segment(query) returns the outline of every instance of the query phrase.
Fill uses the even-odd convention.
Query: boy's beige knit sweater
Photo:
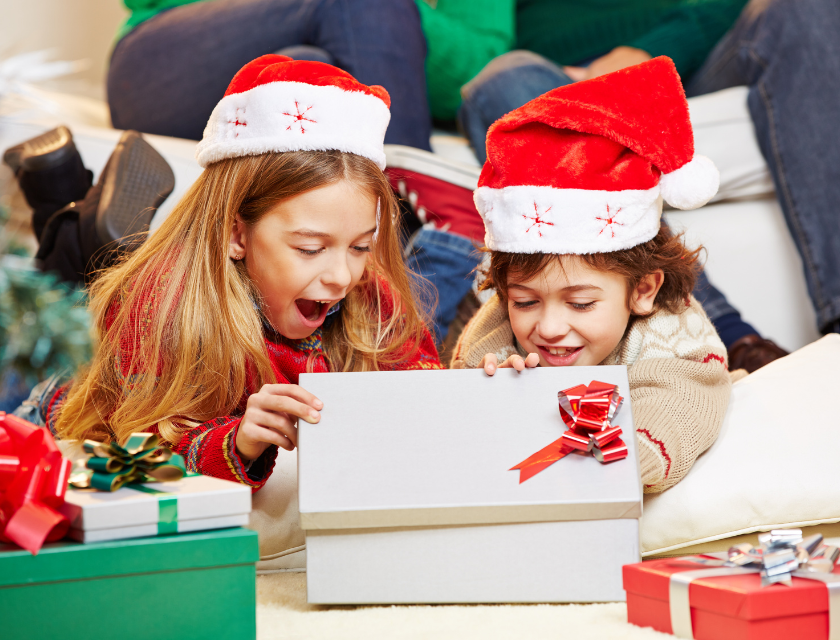
[[[716,440],[728,405],[731,385],[727,367],[726,349],[699,303],[691,297],[690,303],[682,313],[676,315],[662,309],[649,317],[632,319],[622,340],[601,365],[628,365],[631,398],[645,492],[660,492],[672,486],[685,476],[698,456]],[[462,333],[455,349],[451,364],[451,368],[476,368],[487,353],[495,353],[501,362],[512,354],[528,355],[516,344],[505,307],[495,295],[481,308]]]

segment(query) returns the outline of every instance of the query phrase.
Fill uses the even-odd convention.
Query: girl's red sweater
[[[236,451],[235,440],[249,393],[246,389],[236,413],[218,417],[185,431],[180,441],[171,448],[184,457],[189,471],[242,483],[252,487],[255,492],[264,485],[272,473],[277,453],[277,445],[272,445],[257,459],[247,466]],[[264,340],[271,365],[279,384],[298,384],[299,374],[307,371],[307,361],[312,357],[311,372],[329,372],[323,349],[320,329],[307,338],[300,340],[289,340],[278,334],[269,327],[265,327]],[[426,331],[424,337],[417,350],[407,348],[406,353],[415,352],[388,370],[442,369],[434,342]],[[44,418],[51,431],[55,432],[55,420],[57,412],[69,388],[69,384],[58,390],[49,403]],[[132,337],[120,343],[128,347],[140,343]],[[132,371],[121,371],[128,384]],[[119,358],[123,362],[132,362],[132,357]],[[156,432],[156,427],[150,427],[149,431]],[[134,327],[143,323],[132,323]],[[155,305],[147,305],[149,310]]]

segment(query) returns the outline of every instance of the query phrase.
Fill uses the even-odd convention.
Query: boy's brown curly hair
[[[699,259],[702,247],[690,250],[683,244],[682,235],[675,235],[664,224],[657,235],[650,241],[625,250],[607,253],[584,254],[577,256],[587,265],[595,270],[615,273],[625,277],[627,284],[627,297],[628,307],[631,293],[645,276],[661,269],[664,274],[664,281],[655,299],[654,311],[663,308],[673,313],[678,313],[685,308],[701,267]],[[491,259],[486,279],[480,289],[495,289],[506,306],[507,302],[507,288],[509,280],[526,282],[541,272],[553,261],[558,261],[562,267],[565,256],[556,254],[527,254],[490,251]]]

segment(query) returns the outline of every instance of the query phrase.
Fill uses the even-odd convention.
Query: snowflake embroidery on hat
[[[307,106],[302,112],[298,101],[294,101],[296,113],[283,112],[283,114],[294,119],[292,121],[286,129],[287,131],[292,129],[293,125],[299,125],[301,133],[305,134],[304,122],[316,123],[317,121],[306,117],[306,114],[312,109],[314,105]]]
[[[232,125],[231,130],[234,138],[238,137],[239,133],[239,127],[247,127],[247,122],[245,119],[245,115],[246,109],[243,107],[241,107],[236,109],[233,119],[228,119],[228,124]]]
[[[608,217],[604,218],[605,217],[596,216],[596,220],[604,221],[604,225],[598,235],[600,236],[603,232],[609,228],[611,233],[611,238],[615,238],[615,231],[614,226],[625,226],[621,223],[616,221],[615,219],[622,210],[621,206],[613,213],[611,214],[609,205],[607,203],[606,208]]]
[[[542,237],[541,229],[541,225],[554,226],[554,223],[545,220],[540,217],[542,215],[546,215],[550,211],[552,207],[548,207],[542,214],[538,213],[538,207],[536,202],[534,202],[534,216],[529,216],[524,214],[521,216],[527,220],[533,220],[532,224],[525,231],[527,234],[532,228],[536,227],[539,237]]]

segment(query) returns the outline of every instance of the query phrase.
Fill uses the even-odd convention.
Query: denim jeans
[[[431,297],[419,301],[433,320],[434,341],[439,345],[446,335],[449,325],[456,317],[458,304],[470,290],[474,277],[473,271],[481,261],[481,256],[470,239],[462,236],[426,227],[422,227],[410,238],[405,249],[406,263],[411,272],[419,274],[433,285],[437,292],[437,305]]]
[[[430,150],[431,119],[427,100],[424,67],[426,45],[415,0],[212,0],[171,8],[138,25],[118,42],[113,52],[107,80],[108,97],[113,125],[117,128],[199,140],[211,113],[237,70],[258,56],[305,44],[328,52],[331,61],[364,83],[385,86],[392,100],[391,119],[384,142]]]
[[[772,174],[778,199],[792,237],[802,258],[808,290],[816,312],[819,328],[824,331],[835,330],[840,314],[840,199],[840,97],[840,4],[835,0],[754,0],[745,9],[733,28],[718,44],[699,71],[686,84],[687,95],[694,96],[738,85],[749,85],[748,105],[761,151]]]
[[[462,88],[462,103],[458,115],[460,123],[481,162],[486,160],[485,140],[488,127],[500,117],[548,91],[573,82],[559,66],[533,52],[516,50],[498,57],[492,61],[472,80]],[[737,313],[722,293],[711,284],[702,271],[693,292],[712,321],[729,314]],[[754,331],[748,324],[745,333]]]
[[[740,18],[686,85],[687,96],[695,96],[742,84],[750,87],[748,102],[759,144],[775,181],[777,195],[792,236],[802,257],[808,287],[821,330],[828,330],[840,317],[840,215],[835,204],[840,200],[840,139],[835,127],[840,120],[840,5],[834,0],[753,0],[744,10]],[[478,155],[483,157],[486,131],[495,119],[549,90],[571,82],[558,66],[531,52],[510,52],[494,60],[462,90],[463,101],[458,118]],[[702,274],[693,292],[712,320],[737,312]]]

